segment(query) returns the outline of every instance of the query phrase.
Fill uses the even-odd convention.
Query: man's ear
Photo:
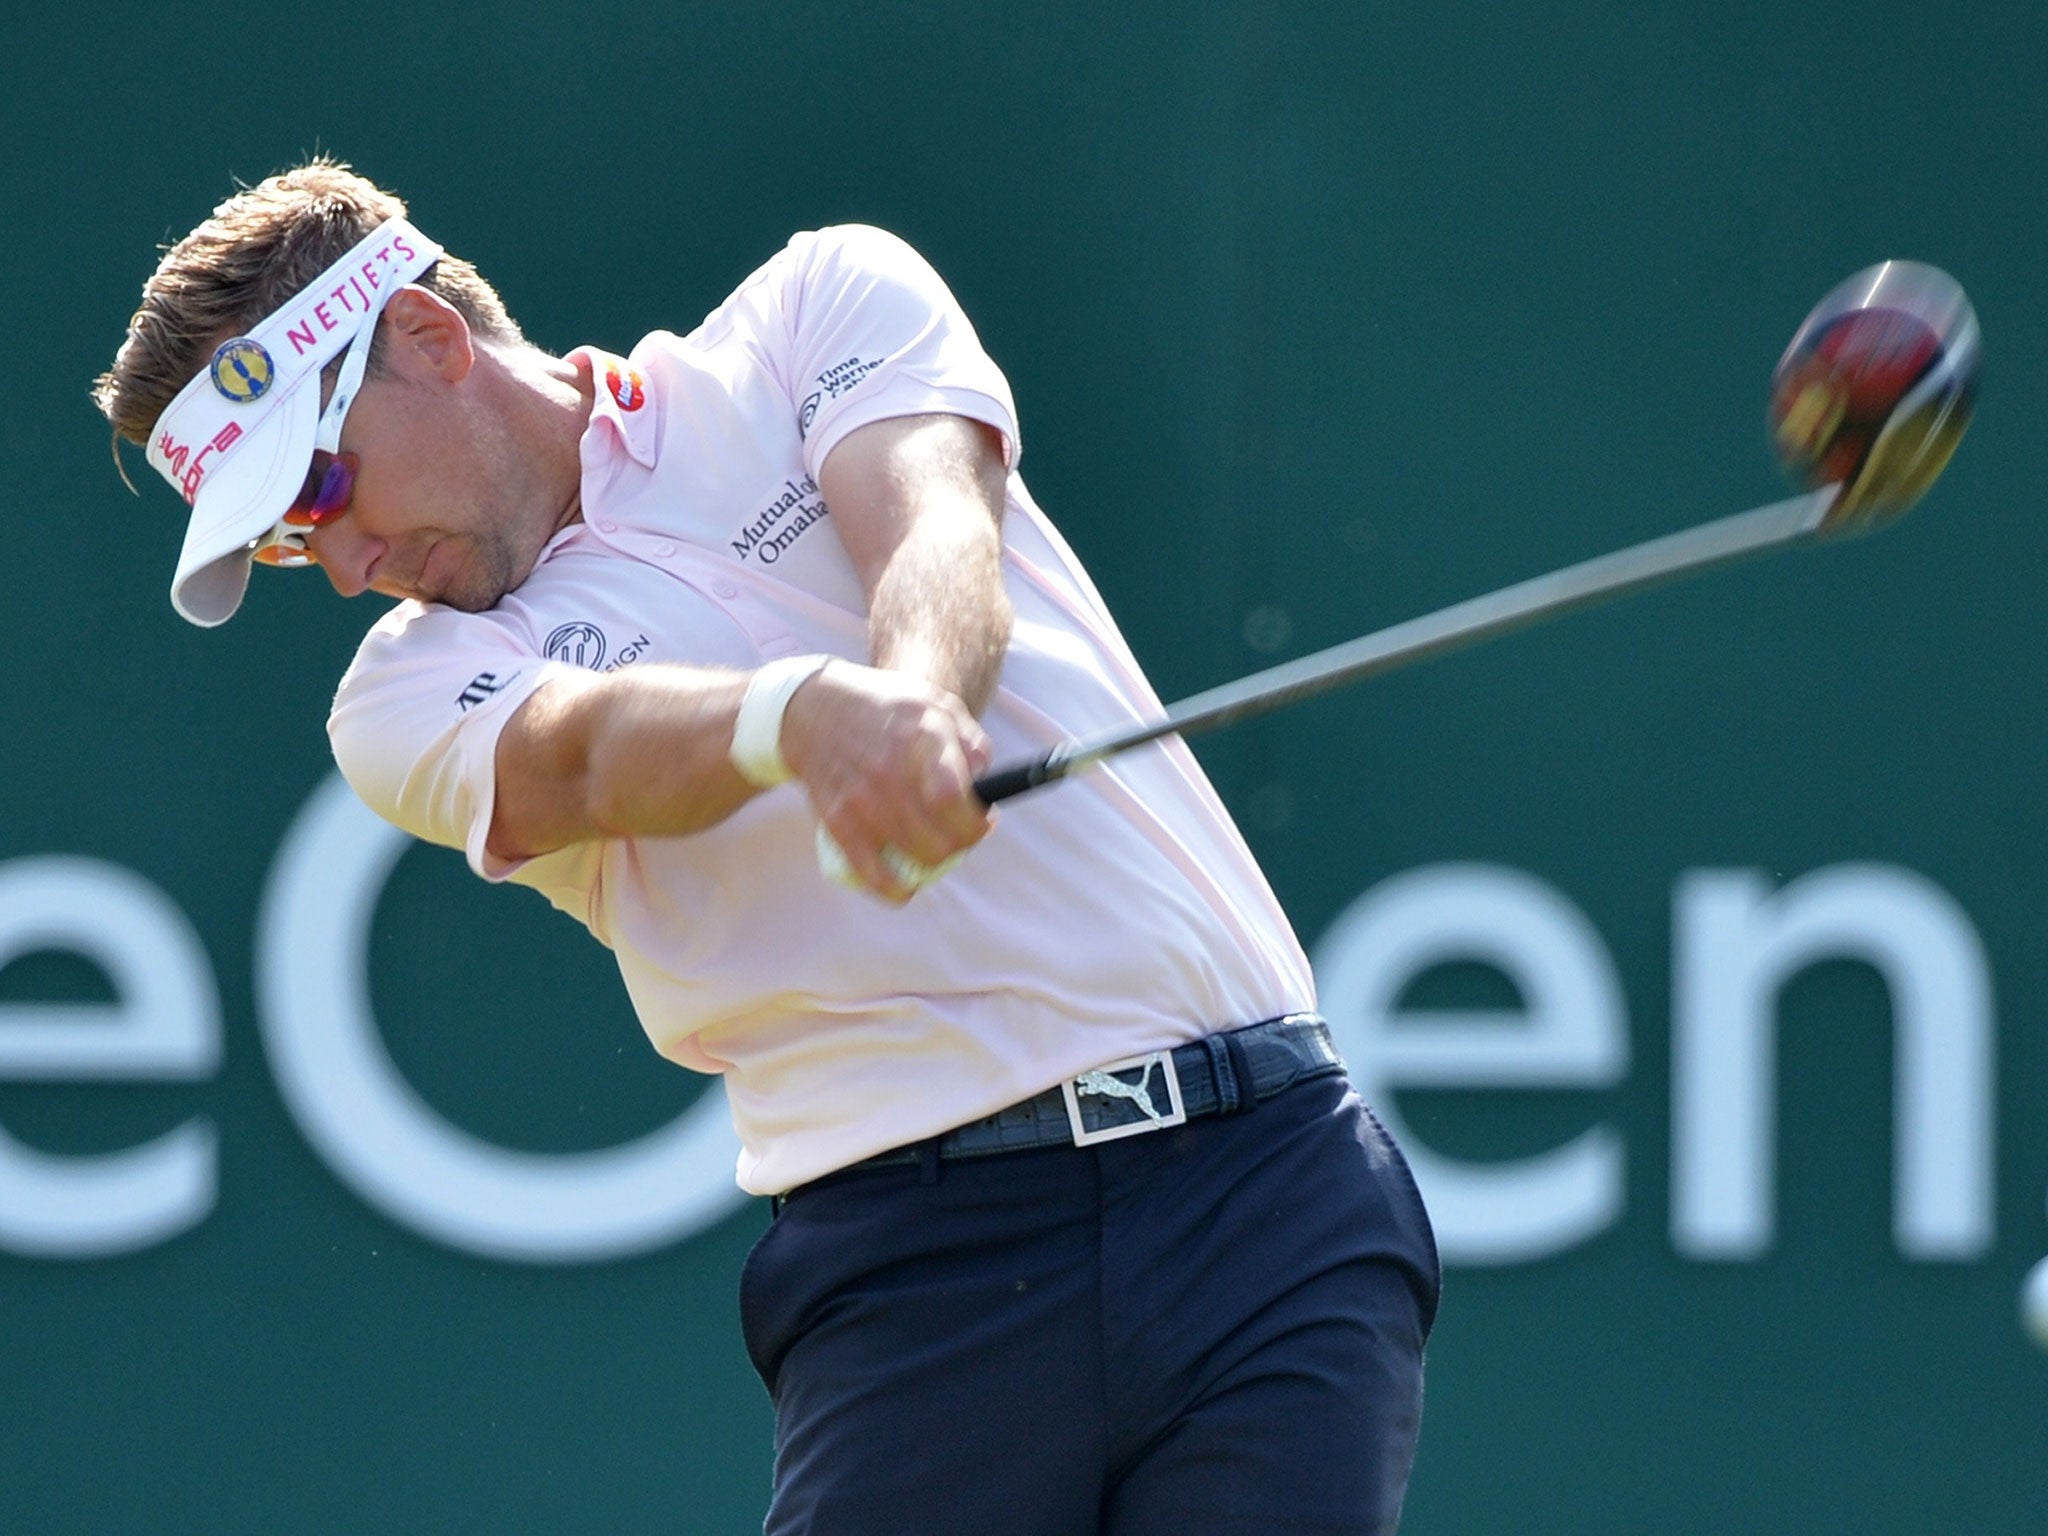
[[[386,304],[382,317],[388,329],[381,341],[394,354],[388,363],[402,373],[418,369],[451,383],[462,381],[475,365],[475,350],[469,326],[460,311],[432,291],[413,283],[400,288]]]

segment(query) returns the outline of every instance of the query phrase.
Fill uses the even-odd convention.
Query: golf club
[[[1921,263],[1889,262],[1855,275],[1827,295],[1800,328],[1778,369],[1773,413],[1780,449],[1796,474],[1801,463],[1820,465],[1847,440],[1856,448],[1852,473],[1793,497],[1565,567],[1242,678],[1175,703],[1158,720],[1058,746],[1038,759],[994,770],[975,781],[977,794],[990,805],[1092,767],[1114,755],[1174,733],[1184,737],[1268,712],[1380,673],[1680,575],[1701,572],[1749,554],[1836,533],[1862,531],[1898,517],[1922,496],[1949,460],[1973,407],[1979,343],[1975,314],[1954,279]],[[1919,358],[1878,410],[1855,416],[1853,394],[1892,361],[1901,330],[1916,324],[1934,338],[1932,361]],[[1792,443],[1781,409],[1813,440]]]

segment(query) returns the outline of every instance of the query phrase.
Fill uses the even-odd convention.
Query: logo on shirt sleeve
[[[520,670],[500,678],[496,672],[485,671],[473,678],[457,697],[456,701],[464,714],[471,708],[481,704],[514,681],[522,674]]]
[[[825,393],[836,399],[855,388],[870,374],[883,365],[880,360],[864,360],[857,357],[851,357],[842,362],[827,368],[817,376],[816,381]]]
[[[826,368],[814,378],[820,388],[806,398],[799,407],[798,424],[800,437],[807,437],[823,399],[829,397],[835,400],[854,389],[883,364],[881,359],[862,359],[855,356]]]

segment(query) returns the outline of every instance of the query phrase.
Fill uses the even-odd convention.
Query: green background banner
[[[130,498],[87,400],[155,257],[233,186],[325,149],[407,196],[418,225],[491,276],[534,340],[555,351],[688,327],[795,229],[854,218],[896,228],[948,276],[1017,391],[1032,491],[1069,533],[1169,699],[1548,568],[1781,496],[1761,421],[1768,372],[1810,304],[1851,270],[1894,256],[1943,265],[1972,292],[1986,336],[1979,419],[1927,506],[1882,535],[1711,575],[1245,725],[1199,748],[1305,938],[1353,1064],[1419,1154],[1451,1257],[1409,1532],[2038,1532],[2048,1508],[2048,1361],[2017,1324],[2021,1278],[2048,1249],[2048,989],[2040,423],[2048,417],[2041,7],[1290,4],[541,6],[16,7],[0,25],[7,558],[0,832],[0,1529],[25,1532],[750,1531],[766,1505],[770,1415],[737,1340],[735,1279],[766,1211],[733,1195],[719,1098],[646,1047],[604,954],[529,892],[483,888],[452,855],[388,838],[333,789],[321,725],[331,688],[373,611],[306,577],[261,574],[233,626],[202,634],[167,606],[180,507],[134,454]]]

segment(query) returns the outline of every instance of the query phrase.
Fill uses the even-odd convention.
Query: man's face
[[[495,408],[488,367],[469,369],[453,380],[398,336],[387,336],[381,369],[365,380],[343,426],[341,446],[358,460],[353,494],[346,512],[306,534],[308,547],[338,593],[352,597],[366,590],[477,611],[490,607],[529,575],[544,544],[563,521],[562,491],[531,470],[532,455]]]

